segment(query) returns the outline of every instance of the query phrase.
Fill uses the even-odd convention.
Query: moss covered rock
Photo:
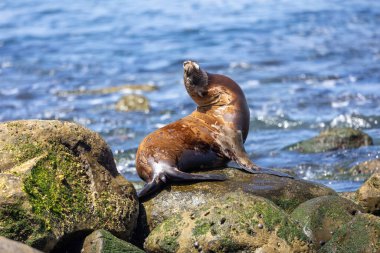
[[[360,205],[364,208],[365,212],[374,213],[372,214],[380,215],[380,173],[374,173],[357,191],[357,200]]]
[[[111,150],[99,135],[77,124],[57,121],[44,121],[32,120],[8,122],[0,124],[0,195],[0,235],[26,243],[32,246],[45,251],[51,250],[61,238],[80,231],[87,233],[95,229],[104,228],[123,238],[128,238],[134,229],[138,212],[138,203],[134,187],[118,173]]]
[[[117,92],[128,91],[153,91],[158,89],[159,88],[155,85],[151,84],[123,84],[125,85],[114,86],[95,89],[85,89],[66,91],[62,91],[58,92],[58,95],[62,96],[75,95],[97,95],[108,94]]]
[[[352,192],[339,192],[338,194],[339,196],[355,203],[358,204],[356,197],[357,199],[357,195],[355,191]]]
[[[319,252],[324,253],[359,253],[357,252],[366,253],[376,253],[380,252],[380,242],[379,238],[380,232],[380,218],[370,214],[358,214],[353,220],[348,223],[344,225],[339,229],[334,232],[332,239],[323,246]]]
[[[147,228],[152,229],[156,227],[159,223],[175,214],[181,213],[184,210],[195,210],[201,205],[207,203],[211,199],[219,199],[231,192],[238,192],[242,191],[250,194],[264,197],[269,199],[289,213],[300,204],[310,199],[321,196],[328,195],[336,195],[336,193],[331,189],[322,185],[299,179],[293,179],[263,174],[250,174],[236,169],[226,168],[228,169],[200,172],[203,173],[217,173],[226,175],[228,180],[221,182],[202,182],[194,184],[170,185],[152,198],[144,202],[141,209],[140,223],[147,222]],[[141,229],[145,226],[141,225],[138,229]],[[139,233],[144,234],[141,230]]]
[[[272,202],[266,199],[241,192],[228,193],[218,200],[211,200],[194,211],[190,211],[184,210],[180,213],[171,217],[154,229],[146,240],[144,249],[149,252],[243,252],[313,252],[307,238],[299,227],[289,219],[287,214]]]
[[[85,239],[81,253],[144,253],[144,251],[140,249],[128,242],[119,239],[106,230],[101,229],[95,231],[91,234]]]
[[[367,146],[373,144],[372,138],[366,134],[359,130],[350,128],[334,128],[323,131],[319,135],[308,140],[302,141],[284,148],[291,151],[296,151],[304,153],[314,153],[330,151],[341,149],[345,149],[356,148],[363,146]]]
[[[16,241],[11,240],[4,237],[0,236],[0,252],[3,253],[42,253],[42,252],[33,248],[29,246]]]
[[[316,246],[322,245],[326,242],[330,240],[334,231],[342,226],[352,220],[355,215],[363,211],[361,207],[346,199],[336,196],[324,196],[312,199],[305,202],[300,205],[292,212],[291,217],[303,227],[303,230]]]
[[[374,159],[376,160],[371,160],[363,162],[351,168],[349,172],[351,174],[350,175],[361,178],[365,178],[365,179],[369,178],[372,174],[376,173],[380,173],[380,159]]]
[[[149,110],[149,104],[148,100],[145,96],[136,94],[130,94],[123,97],[118,100],[115,106],[116,110],[129,112],[127,111],[141,111],[148,112]]]

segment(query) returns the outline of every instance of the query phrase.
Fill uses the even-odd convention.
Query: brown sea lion
[[[192,61],[187,61],[183,63],[184,71],[184,83],[188,93],[198,106],[191,114],[175,122],[169,124],[155,131],[144,138],[138,148],[136,156],[136,169],[139,176],[147,183],[139,193],[139,197],[143,197],[157,191],[166,181],[198,181],[225,180],[225,176],[213,174],[190,174],[185,172],[195,169],[225,167],[230,160],[236,162],[242,169],[251,173],[260,173],[271,174],[282,177],[292,177],[283,173],[260,168],[251,161],[244,148],[244,143],[248,135],[250,120],[250,114],[246,99],[242,90],[234,81],[223,75],[208,73],[201,69],[197,63]]]

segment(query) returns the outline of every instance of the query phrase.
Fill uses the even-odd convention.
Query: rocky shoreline
[[[170,185],[151,199],[143,201],[137,199],[135,187],[118,173],[111,150],[99,135],[75,123],[57,121],[24,120],[0,123],[0,252],[197,252],[380,252],[380,185],[379,160],[369,161],[351,169],[349,173],[369,178],[355,193],[337,193],[328,187],[301,179],[292,179],[260,174],[254,175],[230,168],[206,172],[222,174],[228,177],[228,181]],[[357,130],[346,128],[325,130],[320,136],[286,147],[297,152],[321,152],[372,144],[371,137]]]

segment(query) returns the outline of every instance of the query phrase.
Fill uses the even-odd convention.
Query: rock
[[[94,229],[105,228],[121,238],[129,238],[135,227],[138,214],[138,202],[134,186],[118,173],[111,150],[99,135],[83,127],[73,123],[56,121],[24,120],[4,123],[0,124],[0,151],[2,155],[0,161],[0,235],[22,242],[44,251],[50,251],[59,240],[64,240],[73,234],[77,237],[84,237]]]
[[[371,176],[372,174],[376,173],[380,173],[380,159],[374,159],[376,160],[371,160],[363,162],[357,165],[352,167],[350,170],[350,174],[353,176],[355,176],[367,178]]]
[[[220,199],[226,194],[232,192],[240,191],[270,199],[279,206],[289,212],[290,212],[300,204],[310,199],[321,196],[328,195],[336,195],[336,193],[331,189],[322,185],[299,179],[293,179],[264,174],[251,174],[235,169],[228,168],[222,170],[204,171],[199,173],[217,173],[227,175],[228,180],[220,182],[201,182],[193,184],[169,185],[154,197],[143,203],[144,208],[140,213],[146,212],[146,218],[149,228],[152,229],[158,224],[169,217],[187,210],[195,210],[201,205],[208,202],[211,199]]]
[[[68,91],[64,91],[58,92],[57,96],[58,94],[59,96],[78,95],[97,95],[108,94],[123,91],[136,91],[134,90],[143,91],[152,91],[157,90],[157,86],[150,84],[133,84],[135,85],[129,84],[125,84],[123,85],[115,86],[96,89],[84,89]]]
[[[356,192],[340,192],[337,194],[341,197],[351,201],[357,204],[358,204],[357,201],[356,196],[357,198],[357,196]]]
[[[373,143],[371,137],[359,130],[354,129],[350,128],[334,128],[323,131],[319,135],[308,140],[302,141],[284,148],[291,151],[296,151],[304,153],[314,153],[331,151],[341,149],[359,148],[357,147],[372,145]]]
[[[135,246],[128,242],[121,240],[114,236],[109,232],[105,230],[101,229],[102,230],[97,230],[93,232],[93,233],[86,237],[81,253],[144,253],[144,251]]]
[[[16,241],[11,240],[4,237],[0,236],[0,252],[3,253],[42,253],[41,251],[34,249],[31,247]]]
[[[354,215],[363,212],[362,208],[349,200],[336,196],[323,196],[309,200],[301,204],[292,212],[291,217],[302,226],[303,230],[316,246],[317,247],[330,240],[334,231],[353,219]]]
[[[127,111],[143,111],[148,112],[149,110],[149,103],[146,97],[145,97],[141,95],[133,94],[129,94],[119,99],[115,106],[116,110],[129,112]]]
[[[146,240],[144,247],[147,252],[253,252],[311,252],[312,250],[307,238],[299,227],[289,219],[286,213],[273,203],[266,199],[241,192],[232,192],[226,194],[220,198],[213,200],[211,199],[194,211],[190,211],[183,209],[181,213],[174,214],[153,230]]]
[[[334,232],[332,239],[328,242],[320,249],[319,253],[355,253],[360,252],[367,253],[374,253],[380,251],[380,242],[379,238],[380,232],[380,218],[369,214],[359,214],[350,222],[344,225],[339,229]]]
[[[357,191],[357,199],[359,204],[364,208],[365,212],[374,213],[372,214],[380,215],[380,173],[374,173]]]

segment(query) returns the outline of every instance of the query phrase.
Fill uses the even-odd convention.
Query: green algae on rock
[[[353,220],[348,223],[344,225],[339,229],[334,232],[331,240],[329,241],[320,249],[319,253],[355,253],[359,252],[368,253],[378,253],[380,250],[380,242],[379,238],[380,232],[380,218],[370,214],[357,214]]]
[[[225,175],[228,179],[222,182],[202,182],[194,184],[169,185],[162,191],[152,198],[144,202],[142,213],[146,212],[145,219],[150,229],[154,229],[159,223],[173,215],[180,213],[184,210],[195,210],[201,205],[206,203],[211,199],[219,199],[230,192],[241,191],[254,195],[261,196],[269,199],[289,213],[300,204],[310,199],[321,196],[330,195],[336,195],[336,193],[331,189],[322,185],[299,179],[293,179],[264,174],[252,174],[241,171],[237,169],[226,168],[221,170],[205,171],[198,173],[217,173]],[[141,224],[143,219],[139,218]],[[145,233],[142,230],[138,233]],[[142,225],[137,228],[141,229]]]
[[[318,247],[331,239],[333,232],[340,227],[353,219],[355,215],[363,211],[361,207],[346,199],[336,196],[323,196],[309,200],[301,204],[292,212],[291,217],[303,227],[303,230],[312,241]]]
[[[312,247],[307,238],[299,227],[290,219],[286,213],[273,203],[266,199],[241,192],[226,193],[221,199],[211,200],[207,203],[200,206],[197,210],[191,211],[185,210],[167,219],[153,230],[146,240],[144,247],[147,252],[238,252],[242,251],[251,252],[269,252],[273,251],[280,252],[313,252]]]
[[[359,204],[358,203],[356,198],[357,196],[356,192],[339,192],[338,194],[339,196],[355,203],[355,204]]]
[[[371,145],[373,144],[372,138],[366,134],[359,130],[350,128],[331,128],[333,129],[328,129],[322,132],[317,136],[307,140],[296,143],[285,148],[290,151],[297,151],[303,153],[315,153],[331,151],[341,149],[348,149]]]
[[[5,253],[42,253],[42,252],[33,248],[29,246],[13,240],[8,239],[4,237],[0,236],[0,252]]]
[[[365,212],[367,212],[372,213],[376,215],[380,215],[380,173],[375,173],[356,191],[357,195],[356,195],[358,203],[364,208]]]
[[[144,251],[126,241],[124,241],[114,236],[109,232],[105,230],[101,229],[95,231],[88,236],[86,238],[84,242],[83,247],[81,252],[84,253],[144,253]]]
[[[0,235],[21,241],[48,252],[64,236],[80,231],[89,231],[100,228],[106,228],[122,238],[129,238],[135,226],[138,213],[138,203],[134,187],[118,173],[113,158],[112,152],[102,138],[97,134],[77,124],[57,121],[49,121],[32,120],[9,122],[0,124],[0,150],[2,154],[0,162],[0,210]]]

